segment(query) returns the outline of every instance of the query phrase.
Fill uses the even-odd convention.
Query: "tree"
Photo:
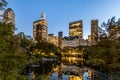
[[[13,35],[12,32],[11,27],[13,27],[12,25],[3,23],[0,23],[0,80],[10,80],[17,79],[20,75],[20,73],[19,73],[22,68],[26,63],[27,61],[27,57],[26,55],[21,53],[22,54],[18,54],[18,49],[19,51],[20,45],[19,39],[18,37]]]
[[[89,67],[92,67],[100,71],[110,71],[108,70],[109,66],[113,64],[114,65],[117,63],[120,56],[119,53],[120,48],[119,43],[119,41],[107,39],[104,39],[98,42],[97,43],[96,45],[92,45],[92,46],[88,48],[87,52],[86,56],[87,54],[86,63]]]
[[[38,54],[42,56],[51,57],[49,56],[55,57],[55,56],[59,57],[60,56],[61,58],[61,49],[54,45],[50,43],[46,42],[41,42],[37,43],[37,44],[30,47],[30,51],[34,54],[37,55]],[[42,54],[43,53],[45,54]]]
[[[30,47],[32,43],[33,42],[25,38],[23,38],[22,40],[21,38],[20,45],[23,49],[24,47],[25,49]]]
[[[109,18],[107,22],[103,22],[99,28],[100,36],[104,34],[105,36],[106,34],[108,38],[109,36],[110,40],[115,33],[116,35],[116,31],[117,33],[120,29],[120,19],[117,20],[117,22],[115,17],[112,17],[110,20]]]

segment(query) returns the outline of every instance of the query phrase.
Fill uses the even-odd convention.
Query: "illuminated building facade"
[[[7,25],[8,23],[14,25],[15,27],[15,15],[12,9],[10,8],[9,8],[5,10],[3,16],[3,23],[4,21]]]
[[[9,8],[5,10],[3,16],[3,21],[4,23],[13,25],[12,30],[12,31],[14,35],[15,25],[15,15],[12,9],[10,8]]]
[[[91,35],[88,35],[88,42],[92,43],[91,42]]]
[[[79,21],[70,22],[69,25],[69,34],[70,38],[72,36],[78,36],[79,41],[79,45],[81,45],[83,37],[83,25],[82,20],[77,20]]]
[[[93,43],[97,41],[98,41],[98,20],[91,20],[91,42]]]
[[[48,33],[47,35],[48,31],[48,27],[47,29],[48,24],[45,18],[45,14],[43,12],[41,15],[41,19],[39,20],[34,21],[33,24],[33,39],[35,43],[42,42],[46,42],[47,41],[47,37]]]
[[[53,35],[54,34],[49,34],[48,37],[48,42],[54,44],[56,46],[58,46],[58,37]]]
[[[62,42],[63,32],[61,31],[62,32],[58,32],[58,47],[61,48],[62,48]]]

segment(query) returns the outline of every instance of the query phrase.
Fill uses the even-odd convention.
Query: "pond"
[[[34,64],[31,64],[27,65],[24,71],[24,72],[29,78],[29,80],[33,79],[34,80],[93,80],[91,79],[91,75],[90,71],[84,70],[84,68],[78,66],[76,62],[77,61],[75,58],[75,62],[74,60],[73,62],[74,58],[72,58],[71,57],[72,61],[70,59],[69,57],[69,60],[72,62],[66,61],[62,60],[64,61],[50,60],[45,60],[37,62],[33,65]]]
[[[83,69],[74,65],[65,65],[62,63],[56,67],[53,71],[53,73],[51,73],[50,77],[49,75],[49,80],[91,80],[91,77],[89,76],[87,71],[83,71]]]

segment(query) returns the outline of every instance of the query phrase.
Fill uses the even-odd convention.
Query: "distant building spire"
[[[45,13],[42,13],[41,15],[41,19],[45,19],[46,17]]]

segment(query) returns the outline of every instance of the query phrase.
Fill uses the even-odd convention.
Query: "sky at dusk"
[[[85,38],[86,39],[88,35],[90,35],[91,32],[89,31],[91,30],[90,27],[91,24],[90,23],[92,19],[98,19],[99,21],[99,26],[103,21],[107,21],[110,18],[114,16],[116,16],[116,19],[120,18],[120,0],[7,0],[8,4],[7,8],[12,8],[15,14],[16,24],[16,28],[19,29],[15,31],[16,35],[19,32],[23,32],[27,35],[29,35],[33,36],[33,23],[35,20],[39,20],[40,18],[41,13],[45,13],[46,15],[46,19],[48,22],[48,34],[52,33],[57,36],[59,31],[63,31],[63,36],[68,36],[69,32],[69,22],[80,20],[83,20],[83,38]]]

